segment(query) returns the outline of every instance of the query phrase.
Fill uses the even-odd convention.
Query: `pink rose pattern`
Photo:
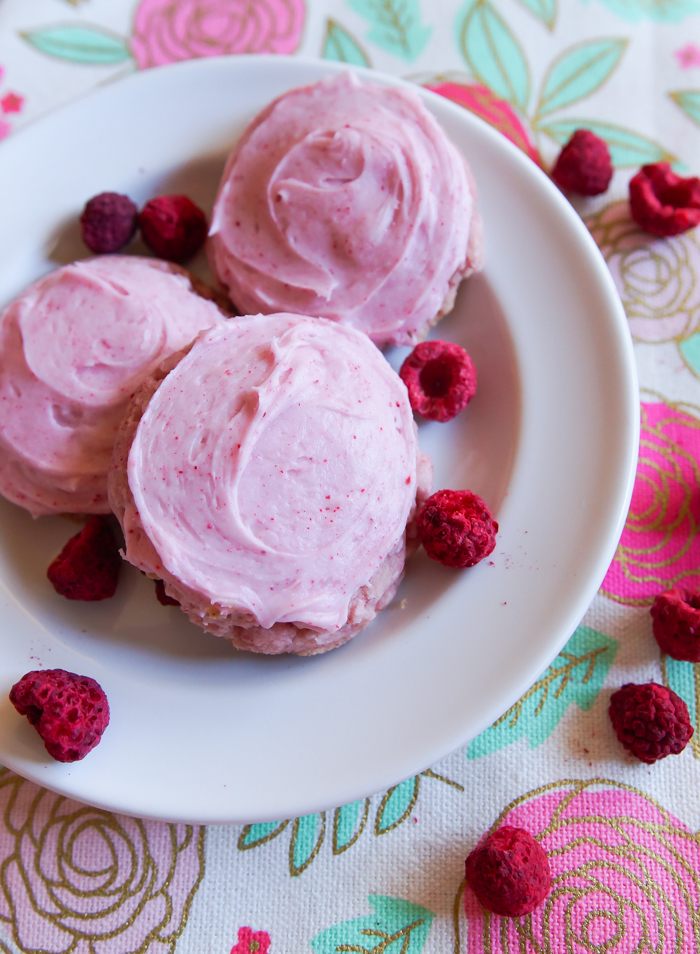
[[[305,17],[304,0],[180,0],[141,0],[135,17],[131,48],[139,69],[200,57],[247,53],[267,53],[286,54],[293,53],[300,43]]]
[[[551,891],[546,901],[527,917],[510,919],[497,917],[482,909],[472,892],[465,887],[464,913],[456,916],[457,950],[462,950],[459,936],[466,931],[466,954],[582,954],[593,951],[605,954],[677,954],[699,950],[700,932],[697,913],[700,906],[700,844],[696,835],[641,792],[613,781],[595,780],[586,782],[562,782],[527,794],[507,807],[491,830],[505,824],[525,828],[539,841],[548,856],[553,878]]]
[[[678,583],[695,589],[700,586],[700,408],[697,417],[660,401],[656,403],[642,403],[642,426],[638,467],[630,509],[619,545],[601,589],[606,596],[626,605],[649,605],[658,593]]]
[[[44,790],[0,768],[0,925],[6,923],[20,952],[39,954],[171,954],[186,923],[191,902],[203,876],[203,827],[142,821],[94,809]]]

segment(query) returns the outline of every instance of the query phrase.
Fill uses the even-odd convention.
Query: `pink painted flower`
[[[663,402],[642,404],[642,425],[638,467],[630,509],[617,551],[600,591],[617,602],[633,605],[651,605],[656,594],[675,585],[700,588],[700,433],[700,420]]]
[[[630,217],[628,201],[610,204],[586,223],[606,260],[625,308],[633,338],[645,342],[682,341],[694,333],[700,324],[700,237],[694,231],[671,238],[658,239],[639,229]]]
[[[54,954],[169,954],[186,922],[190,905],[202,877],[204,829],[185,825],[141,821],[88,807],[44,790],[7,771],[0,773],[0,920],[10,924],[15,944],[23,952]]]
[[[305,15],[304,0],[171,0],[141,0],[136,13],[131,48],[140,69],[199,57],[246,53],[293,53],[297,48],[301,38]]]
[[[0,101],[0,107],[3,113],[16,113],[21,110],[24,98],[12,92],[8,92]]]
[[[695,44],[691,42],[684,47],[676,50],[674,54],[676,57],[680,67],[683,69],[687,69],[695,67],[700,67],[700,48]]]
[[[254,932],[248,927],[241,927],[238,931],[238,942],[231,950],[230,954],[268,954],[270,942],[270,937],[268,933],[264,931]]]
[[[439,82],[432,84],[425,84],[427,88],[447,98],[473,112],[498,130],[535,161],[539,165],[543,165],[538,151],[529,138],[526,130],[513,108],[505,101],[498,98],[488,87],[477,84],[460,84],[452,82]]]
[[[693,834],[680,822],[642,793],[613,782],[595,780],[587,782],[564,782],[535,791],[508,806],[493,828],[507,824],[527,829],[536,838],[548,855],[553,878],[551,891],[546,901],[527,917],[508,919],[491,915],[480,906],[472,892],[466,889],[464,899],[467,922],[467,954],[558,954],[596,951],[607,954],[633,954],[640,951],[667,954],[696,950],[697,911],[700,904],[700,845]]]

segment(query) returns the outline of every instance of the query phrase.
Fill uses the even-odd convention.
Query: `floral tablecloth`
[[[193,57],[250,52],[297,53],[372,66],[428,85],[492,123],[546,170],[573,130],[584,125],[607,140],[617,170],[608,194],[577,204],[612,271],[630,321],[642,390],[642,443],[632,506],[617,554],[596,600],[566,647],[532,688],[497,724],[433,769],[369,798],[324,813],[248,826],[197,827],[136,820],[81,806],[0,769],[0,952],[88,954],[295,954],[314,952],[577,954],[581,952],[680,954],[700,950],[700,667],[662,657],[652,636],[649,606],[655,595],[674,583],[700,587],[700,242],[697,233],[660,241],[638,232],[629,219],[625,187],[632,171],[643,163],[669,159],[682,171],[700,173],[700,0],[347,0],[0,0],[0,138],[95,86],[130,72]],[[549,900],[530,917],[508,920],[485,914],[469,894],[463,905],[463,858],[485,830],[505,820],[538,835],[550,858],[555,881]],[[663,681],[686,700],[697,734],[683,754],[647,767],[623,752],[606,717],[610,693],[625,682]]]

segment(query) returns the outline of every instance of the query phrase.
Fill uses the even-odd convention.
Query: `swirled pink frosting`
[[[158,386],[139,423],[128,455],[127,475],[134,506],[123,518],[128,560],[153,572],[152,546],[169,574],[210,602],[218,613],[249,613],[264,629],[285,621],[332,632],[347,622],[349,601],[402,539],[416,495],[416,435],[405,385],[365,335],[328,321],[287,314],[233,320],[201,334],[189,352]]]
[[[36,515],[61,512],[110,513],[107,497],[107,472],[117,429],[128,401],[139,384],[164,357],[188,344],[199,331],[224,320],[217,306],[194,292],[188,276],[168,263],[131,256],[105,256],[64,266],[32,285],[0,314],[0,493]]]
[[[471,268],[469,242],[475,201],[464,159],[413,91],[361,82],[350,72],[284,94],[256,117],[229,158],[214,209],[208,248],[212,269],[242,313],[286,311],[332,319],[366,332],[377,345],[411,343],[435,320],[459,279]]]

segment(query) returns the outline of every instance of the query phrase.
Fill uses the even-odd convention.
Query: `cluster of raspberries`
[[[666,237],[680,234],[700,224],[700,180],[696,177],[683,178],[674,173],[666,161],[643,166],[629,183],[629,199],[632,218],[641,229],[657,236]],[[552,171],[552,178],[562,190],[586,196],[599,195],[607,190],[613,171],[608,147],[602,139],[587,129],[578,129],[562,150]]]
[[[165,195],[150,200],[139,213],[136,204],[126,196],[106,191],[90,199],[85,206],[80,218],[82,239],[90,250],[98,254],[108,254],[117,252],[131,240],[139,228],[146,244],[158,257],[181,264],[194,255],[204,243],[208,229],[207,219],[201,209],[185,195]]]

